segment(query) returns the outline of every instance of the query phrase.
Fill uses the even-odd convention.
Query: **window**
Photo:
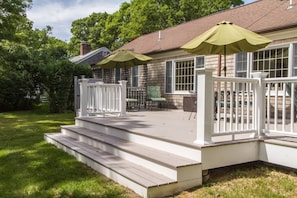
[[[247,77],[247,53],[245,52],[239,52],[241,53],[237,53],[235,57],[235,66],[236,64],[235,71],[235,76],[238,77]]]
[[[194,60],[194,58],[182,60],[171,61],[167,61],[166,64],[166,93],[170,93],[179,92],[179,93],[184,92],[194,91],[196,85],[195,68],[199,68],[204,67],[204,57],[196,57]]]
[[[287,47],[282,47],[284,48],[271,49],[262,51],[258,51],[253,53],[252,70],[253,72],[258,71],[266,72],[269,73],[268,77],[270,78],[283,77],[288,77],[288,62],[289,58],[288,56],[289,48]]]
[[[119,68],[115,68],[115,83],[120,83],[118,81],[122,80],[121,79],[121,69]]]
[[[193,59],[191,60],[183,61],[179,61],[175,62],[175,91],[192,91],[194,88],[194,61]]]
[[[132,87],[138,87],[138,66],[134,66],[135,67],[132,67],[131,76],[131,80],[132,84],[131,82]]]

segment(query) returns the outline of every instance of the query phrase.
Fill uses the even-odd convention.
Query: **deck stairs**
[[[102,174],[127,187],[134,191],[142,197],[160,197],[171,196],[186,189],[202,184],[202,166],[200,161],[201,155],[197,149],[187,145],[170,142],[154,137],[137,133],[96,122],[95,119],[81,117],[76,119],[75,125],[69,126],[61,126],[61,132],[57,133],[49,133],[45,134],[46,141],[55,145],[59,148],[74,156],[79,160]]]

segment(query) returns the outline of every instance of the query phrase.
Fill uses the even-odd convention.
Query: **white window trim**
[[[196,89],[196,82],[195,84],[196,79],[195,77],[197,74],[195,70],[196,66],[196,58],[199,57],[204,57],[204,58],[206,57],[202,55],[200,56],[194,56],[182,58],[167,60],[165,60],[165,74],[164,83],[166,87],[166,62],[172,62],[172,77],[173,75],[172,82],[172,93],[167,93],[165,94],[170,94],[175,95],[173,94],[179,95],[183,94],[184,95],[188,95],[193,94],[193,93]],[[194,62],[194,84],[193,86],[194,90],[190,91],[177,91],[175,90],[176,78],[176,62],[188,61],[189,60],[193,60]],[[205,67],[205,62],[204,65]]]

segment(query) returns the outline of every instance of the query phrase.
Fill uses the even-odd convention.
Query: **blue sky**
[[[42,29],[48,25],[54,28],[52,32],[54,36],[64,41],[69,41],[71,34],[70,30],[72,21],[77,19],[86,17],[95,12],[102,12],[113,13],[118,10],[123,2],[130,2],[130,0],[33,0],[31,8],[27,10],[27,16],[34,24],[34,28]],[[250,3],[256,0],[245,0],[245,3]]]

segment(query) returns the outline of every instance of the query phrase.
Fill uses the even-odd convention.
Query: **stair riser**
[[[96,131],[116,137],[121,138],[128,141],[159,149],[168,152],[172,152],[172,154],[178,155],[187,158],[198,161],[201,161],[201,151],[197,148],[192,148],[181,144],[173,143],[167,141],[163,141],[160,139],[145,136],[116,128],[98,124],[99,123],[88,122],[90,121],[85,121],[80,119],[76,119],[76,126],[78,126],[86,128],[90,130]]]
[[[67,135],[78,140],[88,144],[95,147],[112,154],[134,163],[142,166],[148,169],[152,170],[156,172],[172,179],[177,180],[178,176],[177,169],[164,166],[162,164],[158,164],[157,162],[150,161],[140,156],[135,155],[129,152],[122,150],[119,149],[109,144],[95,140],[89,137],[78,134],[76,132],[62,128],[61,130],[62,134]],[[180,180],[183,177],[179,177]]]

